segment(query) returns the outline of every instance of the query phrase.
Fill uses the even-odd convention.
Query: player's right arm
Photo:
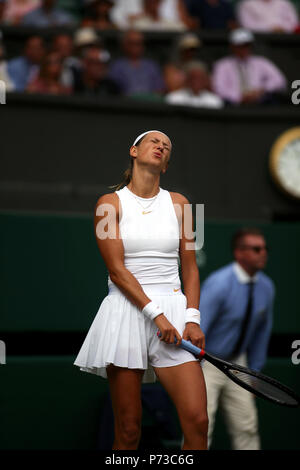
[[[124,265],[124,249],[123,242],[120,235],[119,220],[120,209],[118,196],[114,193],[105,194],[99,198],[96,204],[94,216],[94,226],[97,244],[103,259],[108,270],[111,281],[120,289],[129,300],[141,310],[148,304],[151,300],[145,293],[141,285],[135,277]],[[180,343],[181,339],[179,334],[163,314],[159,314],[154,320],[155,324],[160,330],[162,334],[161,340],[168,342],[173,342],[175,335]]]

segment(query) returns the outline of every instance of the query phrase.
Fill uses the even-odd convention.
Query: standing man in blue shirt
[[[207,351],[226,360],[232,361],[258,371],[264,366],[272,327],[273,303],[275,291],[273,281],[261,271],[265,267],[267,260],[267,246],[262,232],[256,228],[242,228],[234,234],[232,241],[232,248],[234,261],[210,274],[203,284],[200,297],[201,327],[205,334]],[[219,404],[222,408],[234,450],[260,450],[257,413],[254,396],[234,383],[229,378],[208,362],[204,362],[203,367],[207,390],[209,425],[208,442],[211,443],[216,412]]]

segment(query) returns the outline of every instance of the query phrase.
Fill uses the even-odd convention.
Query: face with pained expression
[[[143,137],[140,142],[130,148],[130,156],[137,160],[138,164],[149,167],[155,172],[160,172],[165,173],[167,168],[170,157],[172,146],[170,139],[164,134],[159,132],[151,132]]]

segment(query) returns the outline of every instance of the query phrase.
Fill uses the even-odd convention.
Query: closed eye
[[[168,145],[163,143],[163,147],[167,150],[169,150],[169,149]],[[153,139],[152,142],[155,143],[159,143],[159,140],[155,139]]]

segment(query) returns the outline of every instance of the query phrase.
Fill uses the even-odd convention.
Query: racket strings
[[[237,379],[242,383],[247,385],[252,389],[255,394],[255,390],[256,391],[262,394],[266,397],[291,406],[298,406],[298,400],[292,396],[292,392],[284,389],[285,387],[280,384],[272,384],[272,382],[267,380],[262,377],[258,377],[247,372],[241,371],[234,369],[229,369],[228,371],[233,378]]]

